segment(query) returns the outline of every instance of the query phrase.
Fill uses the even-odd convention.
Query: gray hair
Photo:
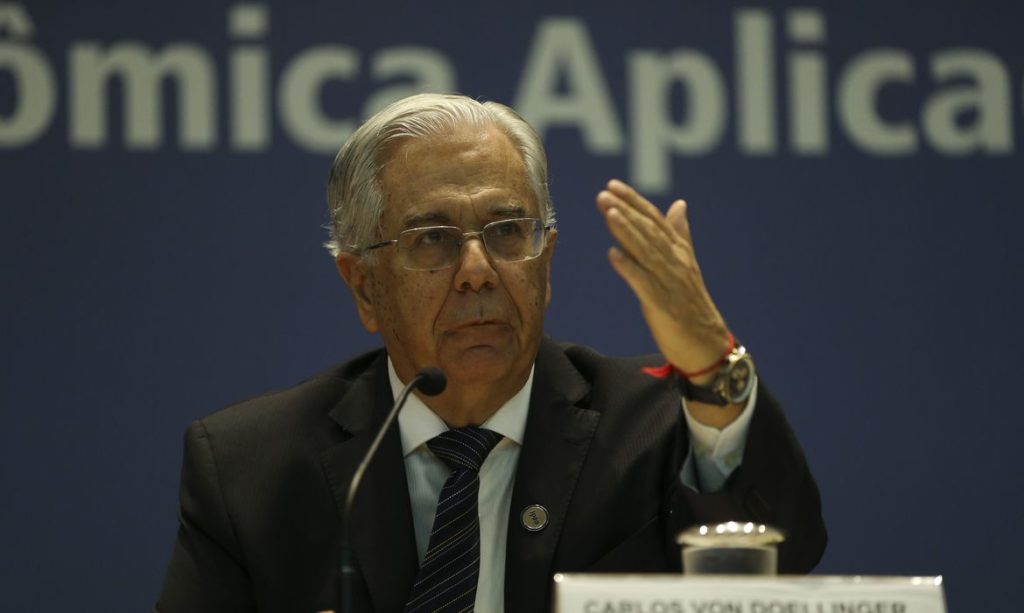
[[[433,137],[451,133],[460,127],[481,128],[495,126],[508,137],[522,157],[527,177],[535,194],[541,217],[547,225],[554,225],[555,217],[547,182],[547,161],[542,141],[534,129],[511,108],[496,102],[481,102],[462,95],[432,94],[417,94],[391,104],[367,120],[343,145],[335,158],[328,177],[327,192],[330,220],[330,238],[324,245],[334,257],[343,252],[356,253],[380,238],[380,224],[384,203],[379,177],[389,152],[389,145],[401,139]]]

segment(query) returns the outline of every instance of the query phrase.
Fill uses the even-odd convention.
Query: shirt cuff
[[[690,446],[690,450],[679,475],[683,485],[697,492],[712,493],[720,490],[736,468],[741,465],[749,427],[757,397],[757,380],[752,381],[753,389],[740,415],[731,423],[722,430],[699,423],[690,415],[685,399],[680,400],[688,427]]]

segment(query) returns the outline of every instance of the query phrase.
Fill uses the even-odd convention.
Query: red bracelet
[[[712,365],[696,372],[688,373],[681,370],[669,363],[658,367],[648,367],[642,368],[642,372],[651,376],[658,378],[665,378],[674,373],[686,379],[692,379],[714,371],[718,369],[728,361],[728,356],[732,353],[736,346],[735,339],[731,332],[727,332],[728,336],[728,346],[722,358]]]

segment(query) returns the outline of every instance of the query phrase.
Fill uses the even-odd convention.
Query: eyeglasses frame
[[[399,233],[399,236],[409,232],[437,229],[455,230],[461,233],[457,246],[460,251],[469,239],[476,237],[481,241],[488,256],[493,257],[484,237],[484,233],[488,227],[498,224],[516,221],[531,221],[544,223],[542,219],[535,217],[524,217],[520,218],[499,219],[486,224],[478,231],[465,231],[456,226],[425,226],[406,229]],[[398,244],[400,239],[396,238],[372,244],[362,249],[364,253],[388,246]],[[495,260],[497,261],[513,263],[527,261],[538,258],[545,251],[543,245],[536,255],[518,260]],[[457,258],[449,264],[440,268],[427,268],[423,269],[404,267],[409,270],[427,271],[444,270],[455,265]],[[555,228],[555,224],[545,224],[541,226],[542,240],[551,230]]]

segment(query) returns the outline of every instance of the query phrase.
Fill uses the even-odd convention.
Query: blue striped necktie
[[[480,539],[478,508],[479,477],[478,472],[484,460],[493,448],[503,437],[498,433],[481,428],[465,427],[445,432],[427,442],[428,447],[451,468],[452,472],[441,490],[427,552],[422,562],[405,609],[405,613],[442,611],[447,612],[473,611],[479,575]]]

